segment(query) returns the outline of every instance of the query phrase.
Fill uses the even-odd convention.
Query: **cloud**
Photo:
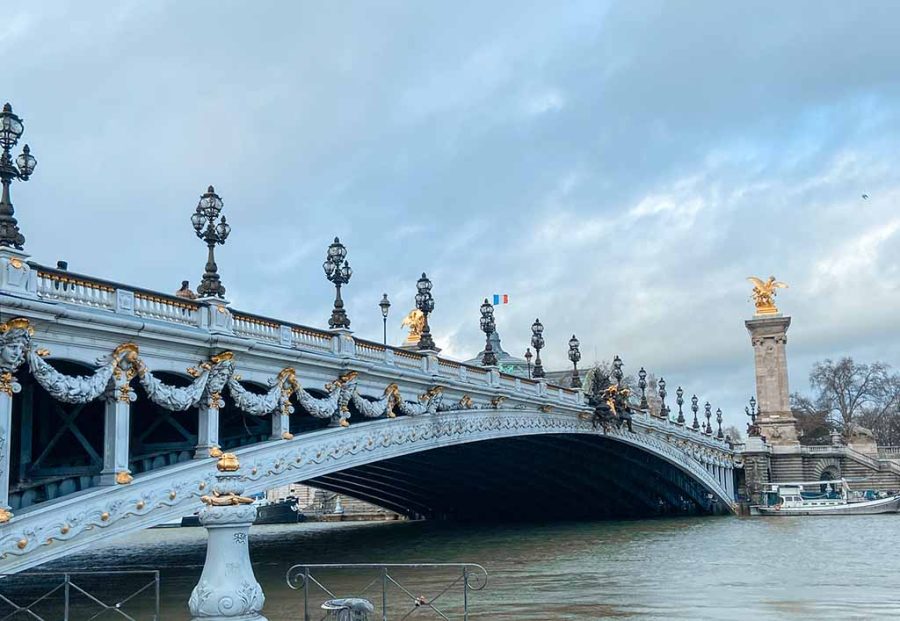
[[[334,292],[320,270],[325,249],[336,234],[346,243],[355,274],[344,295],[357,335],[378,339],[383,325],[377,303],[386,291],[394,303],[388,338],[400,341],[399,317],[412,306],[415,280],[425,270],[435,283],[434,338],[452,355],[467,359],[482,347],[477,308],[485,295],[506,291],[513,302],[497,312],[504,348],[524,352],[535,316],[546,325],[548,367],[566,367],[565,343],[574,331],[584,345],[585,361],[620,354],[630,371],[642,366],[723,409],[728,424],[740,424],[744,399],[754,392],[751,349],[742,321],[752,313],[745,276],[774,274],[792,285],[778,300],[793,318],[789,349],[792,386],[803,387],[808,366],[817,358],[847,354],[898,364],[894,315],[900,301],[898,228],[900,83],[896,81],[898,7],[891,4],[756,3],[750,8],[714,2],[682,3],[636,1],[553,4],[460,3],[415,7],[401,3],[280,6],[276,16],[268,7],[227,2],[125,4],[48,2],[9,8],[0,29],[0,48],[8,52],[31,40],[30,51],[6,66],[7,97],[26,121],[26,139],[40,163],[31,182],[13,187],[13,200],[33,258],[46,264],[65,257],[76,270],[167,291],[202,274],[206,251],[188,223],[199,194],[212,182],[223,197],[233,235],[216,253],[222,277],[236,306],[318,326],[326,321]]]

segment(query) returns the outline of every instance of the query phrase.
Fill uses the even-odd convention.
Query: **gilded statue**
[[[776,289],[783,288],[788,288],[788,284],[776,280],[774,276],[770,276],[766,282],[759,278],[750,276],[748,279],[754,286],[752,294],[752,298],[755,303],[757,315],[771,315],[779,312],[774,302],[776,294]]]
[[[403,346],[413,346],[418,345],[425,326],[425,321],[424,314],[419,309],[414,309],[402,320],[401,327],[409,327],[409,332]]]

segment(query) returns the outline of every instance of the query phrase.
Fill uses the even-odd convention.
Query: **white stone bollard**
[[[265,600],[262,588],[256,580],[249,557],[248,534],[257,513],[256,507],[252,505],[252,499],[241,496],[244,488],[243,478],[238,472],[240,465],[235,454],[224,453],[217,462],[218,475],[210,496],[202,496],[205,505],[198,518],[208,532],[207,556],[199,582],[192,592],[188,605],[194,621],[223,621],[230,620],[253,621],[267,621],[260,613]]]

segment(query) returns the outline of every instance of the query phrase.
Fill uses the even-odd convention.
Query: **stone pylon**
[[[202,496],[204,506],[199,515],[200,522],[208,531],[207,555],[199,582],[192,592],[188,605],[194,621],[223,621],[230,620],[253,621],[267,621],[260,613],[265,600],[262,588],[256,580],[249,557],[248,534],[257,513],[256,507],[252,505],[252,499],[241,496],[244,489],[243,477],[238,472],[240,465],[236,456],[230,453],[224,453],[217,462],[218,474],[210,496]]]
[[[791,413],[786,356],[786,332],[791,322],[791,318],[779,315],[757,316],[745,322],[754,350],[758,412],[757,423],[760,429],[760,435],[765,438],[769,445],[792,446],[799,445],[796,419]]]

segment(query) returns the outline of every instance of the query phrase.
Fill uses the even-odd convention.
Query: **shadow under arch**
[[[130,405],[129,448],[129,466],[133,474],[145,472],[192,459],[197,442],[198,432],[198,412],[196,406],[180,412],[175,412],[162,407],[150,401],[139,381],[133,381],[131,385],[137,397]],[[154,371],[152,375],[166,384],[184,388],[191,383],[192,378],[186,374],[164,371]]]
[[[83,404],[70,404],[55,400],[36,381],[30,373],[20,372],[18,376],[22,389],[13,400],[11,429],[17,431],[10,436],[10,505],[15,510],[70,494],[93,486],[103,467],[104,402],[102,398]],[[97,368],[84,362],[60,358],[49,358],[45,361],[62,373],[69,375],[91,375]]]
[[[272,428],[272,415],[257,416],[244,412],[235,406],[230,395],[223,395],[223,404],[219,411],[219,444],[222,450],[231,450],[239,447],[264,441],[270,439]],[[260,383],[251,381],[241,381],[241,385],[249,392],[258,395],[265,394],[270,388]]]
[[[645,450],[604,436],[573,436],[569,434],[550,434],[528,437],[493,439],[431,449],[339,471],[304,481],[310,486],[351,496],[414,518],[485,521],[592,519],[629,519],[659,516],[723,514],[731,512],[729,508],[710,494],[702,484],[670,462]]]

